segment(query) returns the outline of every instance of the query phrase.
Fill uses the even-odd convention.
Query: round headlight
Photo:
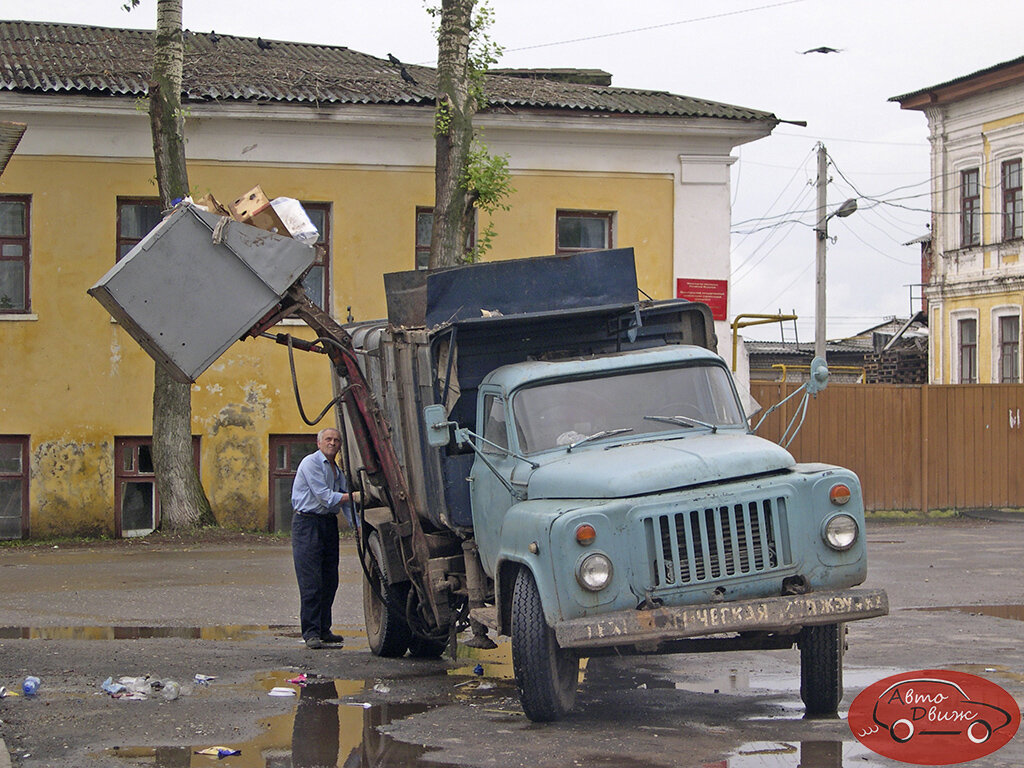
[[[580,585],[587,590],[596,592],[602,590],[610,583],[613,572],[613,567],[611,561],[606,555],[599,553],[590,554],[580,562],[577,571],[577,579]]]
[[[858,535],[858,525],[852,516],[844,514],[839,514],[828,520],[824,530],[824,537],[827,544],[832,548],[839,551],[847,550],[856,542]]]

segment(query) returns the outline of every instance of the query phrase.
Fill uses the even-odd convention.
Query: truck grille
[[[676,586],[708,581],[725,577],[763,572],[778,568],[789,557],[780,549],[780,515],[784,515],[784,498],[744,502],[649,517],[644,519],[646,541],[651,564],[654,588]]]

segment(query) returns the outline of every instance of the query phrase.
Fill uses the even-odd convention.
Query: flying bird
[[[812,53],[818,53],[825,54],[841,52],[844,49],[838,49],[830,47],[824,46],[819,47],[810,49],[800,52],[804,55]]]
[[[407,82],[414,85],[418,84],[417,82],[404,66],[402,66],[400,72],[402,79]]]
[[[272,47],[271,43],[262,39],[262,37],[257,37],[257,45],[260,49],[264,50],[268,50]]]

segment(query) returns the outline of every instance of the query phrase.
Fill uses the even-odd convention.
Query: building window
[[[415,223],[415,268],[421,270],[429,268],[430,250],[433,222],[433,208],[418,206],[416,210]],[[465,252],[468,256],[476,246],[476,213],[474,209],[474,222],[467,236]]]
[[[316,249],[316,259],[313,265],[302,280],[302,285],[307,296],[320,308],[329,312],[330,280],[330,250],[331,246],[330,227],[330,204],[322,203],[302,202],[301,204],[312,222],[317,228],[319,235],[315,245]]]
[[[291,489],[298,466],[303,458],[317,450],[316,437],[309,435],[271,435],[269,440],[270,444],[270,506],[268,528],[271,532],[290,532],[292,512],[291,503]]]
[[[144,536],[156,530],[160,524],[160,504],[156,486],[151,437],[116,437],[115,442],[115,536],[120,537]],[[195,468],[199,471],[199,436],[193,436],[192,443]]]
[[[1020,379],[1019,358],[1019,340],[1020,320],[1018,315],[1006,315],[998,317],[999,349],[999,383],[1018,383]]]
[[[979,169],[976,168],[961,172],[960,206],[961,212],[961,246],[966,247],[980,244],[981,232]]]
[[[612,247],[613,236],[612,229],[614,214],[609,212],[556,211],[556,254],[566,254],[586,251],[607,249]]]
[[[29,440],[28,436],[0,436],[0,539],[19,539],[28,537],[29,519],[28,495],[29,491],[29,464],[28,460]]]
[[[1003,240],[1020,239],[1024,233],[1024,210],[1022,210],[1022,161],[1018,159],[1010,161],[1003,162],[1001,168],[1001,178],[1003,205]]]
[[[0,195],[0,313],[27,313],[30,309],[29,271],[30,265],[30,197],[24,196]]]
[[[151,198],[117,198],[117,247],[116,260],[119,261],[162,220],[162,207],[159,199]]]
[[[959,383],[977,383],[977,319],[960,319],[957,324],[959,357]]]

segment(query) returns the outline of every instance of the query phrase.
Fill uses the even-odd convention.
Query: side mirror
[[[448,420],[446,411],[444,406],[439,404],[425,406],[423,412],[428,444],[433,447],[445,447],[450,441],[449,427],[455,423]]]

